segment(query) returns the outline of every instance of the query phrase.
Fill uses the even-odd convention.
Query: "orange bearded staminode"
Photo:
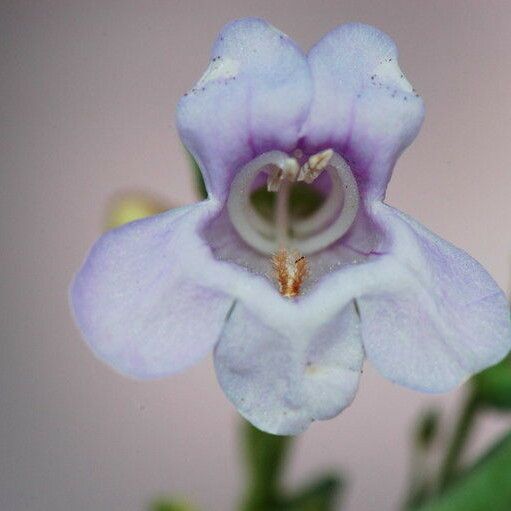
[[[281,295],[288,298],[292,298],[298,296],[304,281],[308,274],[308,263],[306,258],[297,252],[290,253],[285,249],[281,249],[273,255],[272,260],[276,278],[279,285],[279,291]]]

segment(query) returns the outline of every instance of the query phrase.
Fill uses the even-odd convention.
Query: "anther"
[[[296,181],[299,171],[299,167],[298,163],[295,158],[287,158],[279,168],[273,167],[269,172],[267,182],[267,190],[270,192],[278,192],[280,188],[281,184],[284,179],[290,182]]]
[[[268,175],[267,184],[267,190],[270,192],[276,192],[279,190],[282,178],[282,170],[279,168],[272,168]]]
[[[301,168],[298,177],[297,181],[304,181],[308,184],[312,183],[321,173],[328,165],[334,153],[332,149],[327,149],[311,156],[307,162]]]

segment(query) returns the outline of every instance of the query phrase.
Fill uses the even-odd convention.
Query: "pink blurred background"
[[[401,49],[400,65],[426,100],[427,118],[419,138],[399,161],[387,199],[480,260],[507,292],[508,288],[511,244],[511,97],[510,92],[511,3],[506,1],[259,1],[5,1],[1,3],[0,209],[1,240],[0,375],[0,509],[8,511],[110,510],[137,511],[154,495],[165,493],[188,495],[206,511],[227,511],[235,498],[243,476],[236,446],[237,414],[219,390],[210,359],[181,376],[146,384],[122,378],[94,358],[78,335],[67,308],[67,286],[90,245],[100,232],[105,203],[115,191],[136,188],[154,192],[178,205],[195,200],[187,164],[174,124],[174,109],[180,95],[198,79],[207,64],[211,43],[224,22],[250,14],[266,18],[307,48],[336,24],[356,20],[372,23],[391,34]],[[406,482],[410,426],[419,409],[434,402],[453,413],[459,402],[459,393],[437,397],[417,394],[388,383],[367,366],[355,404],[335,420],[314,425],[300,438],[291,468],[291,482],[297,482],[319,467],[345,467],[351,482],[347,511],[392,511]],[[481,422],[474,452],[505,424],[497,415]]]

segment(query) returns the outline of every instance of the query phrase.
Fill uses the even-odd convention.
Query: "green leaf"
[[[511,431],[471,468],[458,477],[442,494],[424,505],[417,508],[413,511],[509,511],[511,507]]]
[[[508,357],[498,364],[485,370],[474,377],[472,382],[477,400],[479,404],[503,410],[511,410],[511,359]]]
[[[342,479],[338,476],[334,474],[329,474],[322,477],[312,484],[308,485],[295,496],[290,499],[285,509],[291,511],[331,511],[338,509],[338,504],[340,500],[341,492],[344,486]]]

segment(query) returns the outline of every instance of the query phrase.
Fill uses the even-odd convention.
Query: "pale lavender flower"
[[[303,431],[312,421],[334,417],[353,401],[365,356],[387,379],[424,392],[444,392],[458,385],[474,373],[501,360],[510,349],[511,339],[508,305],[505,296],[485,270],[468,255],[433,234],[410,217],[382,202],[397,157],[415,139],[423,119],[423,102],[399,69],[394,41],[373,27],[351,23],[334,29],[305,55],[287,36],[260,19],[245,19],[226,26],[214,44],[210,65],[201,80],[178,102],[178,124],[182,140],[200,164],[209,194],[208,200],[126,225],[104,235],[93,248],[71,287],[72,304],[78,325],[95,353],[123,373],[140,378],[162,377],[189,367],[213,349],[219,384],[242,415],[259,428],[273,433],[292,434]],[[304,182],[324,194],[324,204],[308,218],[295,218],[288,209],[289,190],[295,180]],[[277,196],[274,222],[260,215],[250,202],[251,191],[264,185]]]

